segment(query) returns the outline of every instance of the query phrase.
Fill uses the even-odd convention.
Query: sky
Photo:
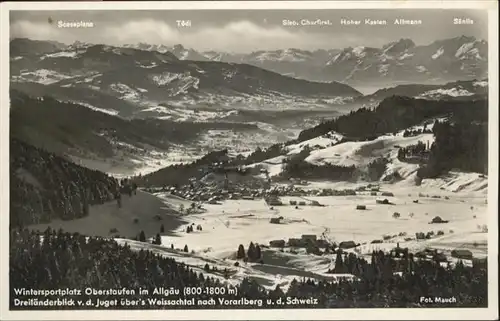
[[[487,40],[487,12],[478,10],[428,9],[414,9],[408,10],[392,9],[295,10],[126,10],[116,11],[104,10],[82,11],[78,10],[66,11],[10,11],[10,38],[22,37],[37,40],[55,40],[68,44],[78,41],[116,45],[141,42],[153,44],[163,44],[169,46],[177,44],[200,51],[212,50],[237,53],[248,53],[253,51],[295,48],[307,50],[326,49],[339,49],[351,46],[360,46],[381,47],[386,43],[404,38],[410,38],[418,45],[429,44],[436,40],[451,38],[463,35]],[[342,18],[349,19],[387,19],[388,25],[383,26],[343,26],[339,23]],[[314,20],[319,19],[332,21],[332,26],[283,26],[284,19],[300,21],[304,19]],[[93,22],[94,28],[58,28],[57,24],[59,20]],[[422,25],[397,26],[393,24],[395,18],[422,20]],[[453,25],[453,18],[469,18],[474,20],[474,25]],[[191,20],[191,27],[178,27],[176,20]],[[55,21],[51,25],[48,17]]]

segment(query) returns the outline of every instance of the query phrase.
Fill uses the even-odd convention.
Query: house
[[[366,205],[357,205],[356,208],[356,210],[366,210]]]
[[[393,197],[395,195],[391,192],[382,192],[383,193],[380,195],[385,196]]]
[[[325,206],[321,204],[317,201],[315,200],[314,200],[312,201],[311,202],[311,206]]]
[[[431,222],[431,224],[442,223],[447,223],[449,222],[444,220],[439,216],[437,216],[433,218]]]
[[[280,224],[281,222],[281,218],[278,218],[274,217],[270,219],[270,223],[275,224]]]
[[[285,247],[285,240],[273,240],[269,242],[271,248],[272,247],[276,247],[281,248]]]
[[[473,255],[471,251],[466,249],[456,249],[451,251],[451,256],[455,258],[462,259],[472,260],[473,259]]]
[[[378,204],[382,204],[386,205],[390,204],[389,200],[387,199],[383,199],[385,200],[376,200],[377,205]]]
[[[305,242],[301,239],[295,238],[290,238],[288,241],[288,245],[292,247],[301,247],[305,246]]]
[[[343,241],[345,242],[340,242],[339,247],[341,249],[347,249],[354,248],[358,245],[353,241]]]
[[[265,201],[268,205],[273,206],[279,206],[284,204],[279,199],[279,198],[275,196],[272,196],[265,198]]]

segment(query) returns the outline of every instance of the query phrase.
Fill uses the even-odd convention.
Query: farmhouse
[[[266,198],[265,199],[266,203],[271,206],[279,206],[283,205],[283,204],[280,199],[276,196],[272,195],[274,196],[270,196]]]
[[[301,239],[297,238],[290,238],[288,241],[288,245],[292,247],[301,247],[305,246],[305,242]]]
[[[431,222],[432,223],[436,224],[437,223],[447,223],[449,222],[444,220],[439,216],[437,216],[433,218]]]
[[[279,217],[274,217],[270,219],[270,223],[275,224],[280,224],[281,222],[281,218]]]

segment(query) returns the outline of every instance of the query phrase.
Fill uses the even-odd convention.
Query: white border
[[[409,319],[418,320],[433,319],[453,320],[494,319],[498,318],[498,264],[495,258],[498,258],[498,120],[498,3],[494,1],[432,1],[397,0],[393,1],[249,1],[243,2],[229,1],[146,2],[1,2],[0,23],[1,54],[0,67],[1,98],[0,103],[0,152],[2,165],[0,169],[0,222],[1,270],[0,318],[6,320],[99,320],[128,319],[137,320],[144,319],[159,320],[163,319],[188,320],[196,319],[221,320],[235,320],[239,319],[252,320],[264,319],[275,320],[303,319],[316,320],[358,319],[370,320],[375,319],[400,320]],[[276,310],[153,310],[91,311],[22,311],[9,311],[9,280],[8,276],[9,260],[9,235],[8,231],[9,209],[9,100],[8,96],[9,78],[9,10],[149,10],[160,9],[181,10],[242,9],[412,9],[483,9],[489,12],[488,32],[489,54],[489,159],[488,204],[490,212],[488,242],[488,295],[489,307],[470,309],[428,309],[424,308],[406,309],[310,309]]]

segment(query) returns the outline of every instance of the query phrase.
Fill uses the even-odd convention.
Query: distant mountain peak
[[[406,38],[401,38],[400,40],[393,42],[387,44],[382,47],[383,51],[389,53],[400,53],[415,47],[416,46],[414,42],[410,39]]]

